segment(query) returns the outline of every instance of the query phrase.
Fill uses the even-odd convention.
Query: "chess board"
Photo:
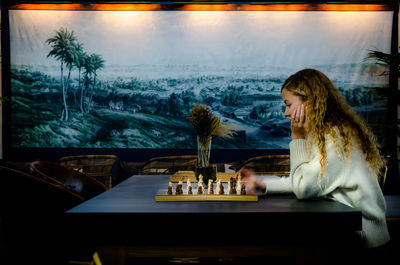
[[[170,184],[174,183],[175,187],[170,186],[172,189],[169,195],[168,193],[168,189],[163,189],[159,190],[155,196],[155,200],[158,202],[175,201],[258,201],[258,195],[254,191],[250,190],[246,190],[246,194],[228,194],[228,182],[230,182],[231,178],[235,177],[235,173],[217,173],[217,180],[221,183],[224,188],[224,194],[218,194],[216,188],[216,184],[214,181],[213,187],[214,189],[212,194],[208,194],[208,189],[204,188],[203,192],[200,194],[197,193],[197,186],[198,182],[193,171],[179,171],[169,178]],[[192,190],[192,194],[187,194],[187,182],[193,183]],[[178,194],[177,189],[177,184],[179,181],[181,189],[181,194]]]
[[[203,194],[195,194],[196,190],[191,196],[185,193],[181,195],[176,195],[175,193],[171,195],[167,195],[167,189],[162,190],[158,190],[157,195],[156,193],[155,199],[157,202],[188,201],[258,201],[258,195],[252,191],[246,191],[246,195],[228,194],[220,195],[216,194],[208,195],[206,189]]]

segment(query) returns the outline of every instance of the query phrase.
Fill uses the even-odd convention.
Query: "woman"
[[[290,176],[273,181],[261,181],[245,169],[241,169],[242,180],[246,182],[248,187],[260,189],[267,193],[287,191],[293,192],[297,198],[302,199],[321,197],[327,197],[360,210],[362,214],[362,229],[360,235],[367,248],[378,247],[390,241],[385,219],[386,204],[377,179],[378,174],[384,163],[379,153],[373,136],[362,121],[347,103],[340,93],[327,76],[317,70],[311,69],[304,69],[289,77],[284,83],[281,90],[281,94],[286,106],[284,116],[290,118],[291,124],[292,140],[290,144],[290,161],[291,169]]]

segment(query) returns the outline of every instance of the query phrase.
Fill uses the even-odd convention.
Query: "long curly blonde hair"
[[[381,169],[385,164],[384,160],[380,154],[377,145],[374,135],[368,129],[363,120],[359,117],[327,76],[318,70],[312,69],[304,69],[292,75],[284,82],[281,90],[285,89],[302,98],[307,103],[307,114],[306,112],[307,125],[306,132],[316,144],[321,155],[320,164],[321,164],[320,179],[325,169],[327,156],[326,151],[326,136],[331,136],[336,147],[336,152],[344,152],[349,159],[350,155],[350,151],[353,139],[364,155],[369,166],[378,176]]]

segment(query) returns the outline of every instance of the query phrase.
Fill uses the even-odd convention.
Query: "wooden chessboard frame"
[[[186,189],[183,188],[184,193],[180,195],[175,195],[175,189],[173,189],[173,194],[168,195],[167,189],[163,189],[159,190],[155,196],[155,200],[158,202],[168,202],[175,201],[173,202],[184,201],[246,201],[258,201],[258,196],[255,192],[250,190],[246,191],[246,195],[230,194],[207,194],[207,189],[203,190],[203,194],[197,194],[197,189],[193,188],[193,194],[190,195],[186,193]],[[185,185],[189,177],[191,183],[197,183],[197,180],[193,171],[179,171],[169,178],[169,181],[173,183],[178,183],[180,180]],[[217,173],[217,180],[219,180],[223,183],[229,182],[231,178],[235,176],[235,173]]]
[[[215,194],[211,195],[207,194],[207,189],[202,195],[195,194],[189,195],[185,193],[181,195],[174,195],[176,194],[168,195],[166,190],[168,189],[158,190],[158,191],[155,197],[156,202],[162,202],[197,201],[243,201],[258,201],[258,195],[252,191],[247,191],[247,195],[227,194],[221,195]]]

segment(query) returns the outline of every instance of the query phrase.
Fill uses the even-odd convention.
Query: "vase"
[[[195,175],[197,180],[199,180],[199,177],[200,173],[203,177],[203,183],[204,187],[207,187],[209,179],[210,179],[215,182],[216,178],[216,167],[215,165],[211,165],[211,167],[209,163],[211,150],[211,141],[212,137],[211,136],[207,137],[199,137],[198,135],[197,139],[198,151],[198,160],[197,164],[194,169]]]
[[[208,167],[209,165],[210,156],[211,150],[211,141],[212,137],[211,136],[207,137],[199,137],[198,135],[197,140],[197,148],[198,160],[197,165],[200,167]]]

